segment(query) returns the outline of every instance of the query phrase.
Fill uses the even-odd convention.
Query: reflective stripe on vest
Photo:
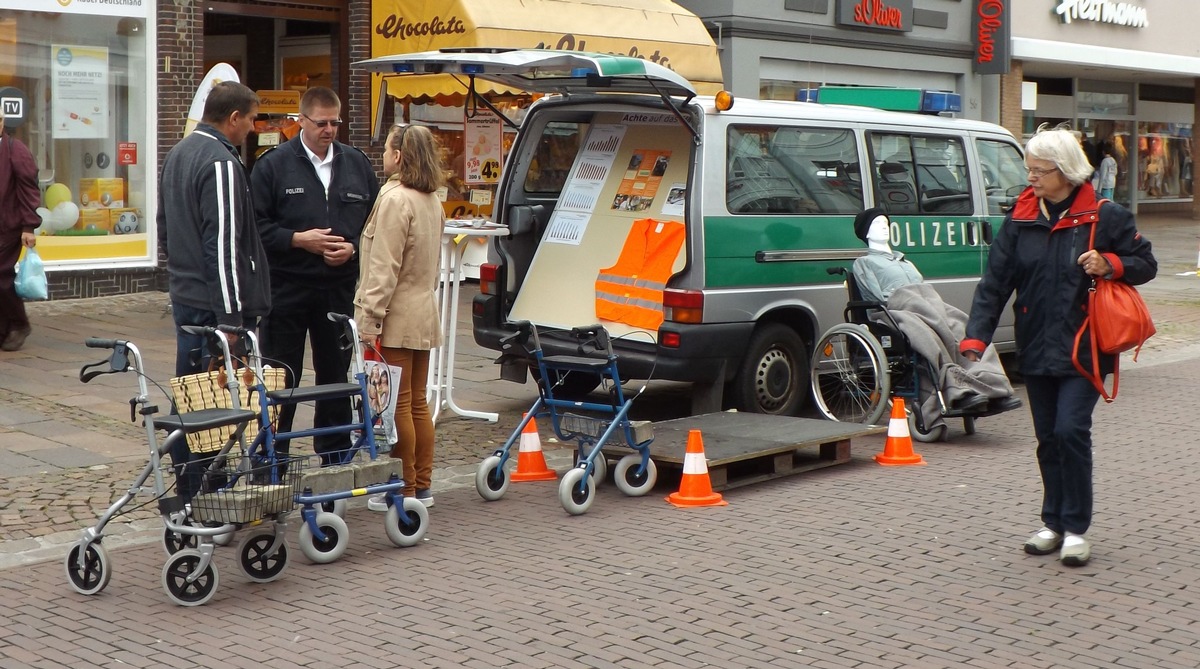
[[[636,327],[655,331],[663,321],[663,292],[686,236],[684,223],[674,221],[659,221],[652,219],[641,219],[633,223],[616,264],[599,272],[596,283],[596,314],[599,319],[624,323]]]

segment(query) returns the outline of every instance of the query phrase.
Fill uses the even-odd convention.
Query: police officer
[[[272,310],[263,325],[262,345],[269,363],[286,367],[288,387],[296,387],[303,369],[306,337],[311,341],[315,384],[346,383],[350,353],[339,344],[342,326],[327,319],[327,312],[352,314],[355,285],[359,270],[357,252],[359,237],[379,190],[378,178],[366,154],[334,139],[342,122],[340,98],[329,88],[313,87],[304,92],[300,102],[300,135],[260,156],[251,175],[258,228],[268,255],[272,287]],[[313,427],[347,425],[353,420],[349,398],[317,401]],[[325,464],[339,464],[350,445],[348,432],[314,437],[314,449]],[[278,432],[290,431],[296,406],[283,406],[278,423]],[[289,443],[283,439],[275,446],[283,455],[289,451]]]

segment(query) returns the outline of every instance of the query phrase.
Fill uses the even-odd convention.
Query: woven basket
[[[216,408],[227,409],[233,407],[226,387],[227,377],[224,368],[170,379],[170,385],[176,406],[179,413]],[[189,449],[194,453],[206,453],[220,450],[235,431],[236,426],[227,426],[187,435]],[[258,387],[253,372],[248,368],[243,368],[238,390],[240,407],[257,412],[259,408],[259,398],[251,392]],[[284,368],[268,368],[263,371],[263,384],[268,391],[283,389],[286,385],[286,374]],[[258,422],[252,421],[247,427],[244,433],[247,444],[253,441],[259,431]],[[271,404],[268,409],[269,420],[274,423],[278,417],[279,407]]]

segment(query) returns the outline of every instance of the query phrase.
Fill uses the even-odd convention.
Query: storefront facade
[[[1194,157],[1193,129],[1196,123],[1196,83],[1200,67],[1191,31],[1195,12],[1191,3],[1144,0],[1112,0],[1083,2],[1079,0],[1005,0],[1011,20],[1011,68],[1007,77],[1022,85],[1004,85],[1005,126],[1028,137],[1040,124],[1066,122],[1083,133],[1085,145],[1095,157],[1102,146],[1110,147],[1119,167],[1114,199],[1136,210],[1191,210],[1194,205],[1193,163]],[[1023,89],[1024,104],[1017,103]],[[1021,113],[1019,123],[1012,116]]]
[[[962,95],[963,117],[988,120],[984,112],[997,106],[996,90],[983,88],[983,79],[972,72],[969,33],[973,3],[924,0],[784,0],[778,3],[764,3],[757,0],[679,0],[679,4],[699,15],[718,42],[726,84],[735,95],[753,98],[795,100],[799,90],[828,85],[890,86],[951,91]]]
[[[159,245],[153,220],[157,170],[155,80],[156,7],[153,0],[0,0],[0,104],[4,105],[7,127],[31,149],[39,168],[39,184],[43,191],[38,249],[50,270],[54,297],[81,296],[89,292],[79,287],[103,276],[104,293],[135,292],[154,284]]]

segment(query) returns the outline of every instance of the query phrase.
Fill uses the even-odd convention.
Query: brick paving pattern
[[[69,544],[125,488],[145,461],[144,433],[127,421],[132,376],[110,376],[83,387],[76,378],[79,364],[101,357],[78,344],[88,333],[137,332],[155,375],[163,379],[174,352],[159,294],[33,305],[36,332],[27,351],[0,356],[0,554],[39,545],[38,562],[0,569],[7,621],[0,629],[0,666],[7,667],[628,667],[1200,667],[1200,555],[1200,509],[1192,450],[1200,425],[1189,391],[1200,372],[1200,279],[1176,275],[1195,270],[1197,237],[1193,223],[1143,216],[1142,226],[1162,262],[1160,278],[1144,289],[1160,330],[1135,365],[1126,356],[1119,400],[1095,411],[1097,499],[1092,563],[1076,570],[1021,552],[1020,543],[1037,525],[1040,489],[1027,410],[982,420],[972,437],[953,424],[949,443],[915,445],[930,465],[918,468],[881,468],[871,461],[883,438],[856,440],[852,464],[728,492],[729,507],[679,510],[663,502],[664,487],[643,498],[624,498],[608,483],[584,517],[564,514],[553,483],[513,484],[504,500],[485,504],[469,486],[440,488],[425,543],[398,550],[384,537],[381,516],[355,506],[348,515],[352,541],[344,559],[329,565],[310,565],[297,548],[295,515],[287,531],[292,563],[278,582],[256,585],[239,572],[235,547],[217,549],[221,582],[213,602],[193,610],[175,607],[159,585],[165,554],[153,538],[162,525],[153,513],[138,511],[127,526],[138,541],[106,540],[115,574],[107,589],[95,597],[78,596],[66,582],[61,561]],[[502,411],[500,425],[454,418],[439,423],[438,468],[444,477],[468,473],[504,437],[531,398],[527,389],[495,381],[488,353],[475,350],[462,365],[462,402]],[[567,453],[545,439],[553,465],[562,468]],[[660,412],[678,412],[679,398],[667,397]]]

